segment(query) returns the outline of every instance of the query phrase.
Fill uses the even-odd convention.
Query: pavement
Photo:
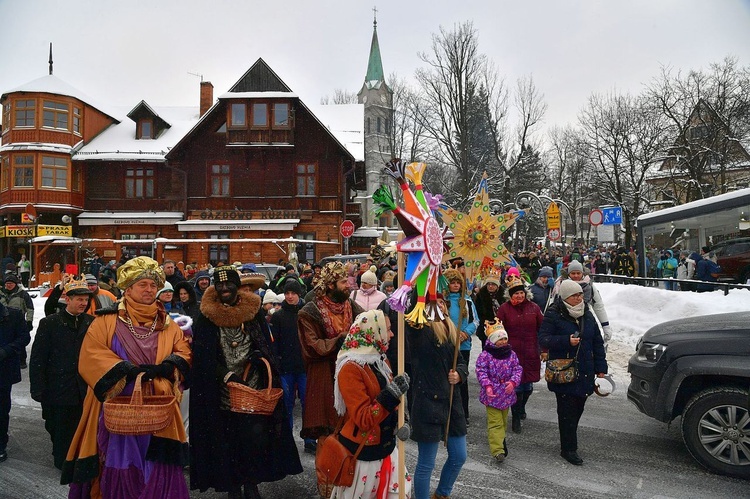
[[[488,452],[485,409],[478,401],[476,377],[470,377],[470,425],[467,439],[468,457],[452,493],[452,499],[521,498],[598,498],[621,497],[644,498],[750,498],[750,481],[711,474],[693,460],[683,445],[678,418],[669,426],[646,417],[626,400],[627,376],[625,369],[630,348],[622,347],[619,356],[615,345],[611,365],[617,384],[617,390],[607,398],[592,396],[588,402],[579,429],[579,453],[584,460],[584,466],[573,466],[560,458],[555,399],[544,383],[538,383],[527,407],[528,416],[521,434],[508,434],[509,457],[503,464],[496,464]],[[28,371],[23,371],[23,381],[13,387],[8,460],[0,464],[0,499],[61,499],[67,497],[67,487],[59,484],[59,471],[52,466],[51,444],[43,425],[40,406],[29,397]],[[317,499],[313,456],[303,452],[303,441],[297,437],[298,448],[304,470],[302,474],[259,486],[263,498]],[[407,470],[414,471],[417,449],[415,442],[406,441],[405,448]],[[191,498],[225,498],[226,494],[192,491]],[[438,469],[433,475],[433,488],[437,484],[439,467],[445,459],[445,450],[438,452]],[[296,407],[295,434],[299,432],[300,414]],[[471,355],[474,362],[480,350],[476,341]]]

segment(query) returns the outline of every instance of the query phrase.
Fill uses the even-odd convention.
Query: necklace
[[[155,318],[150,329],[148,333],[144,334],[138,334],[135,330],[130,316],[126,314],[124,320],[130,331],[132,335],[138,339],[146,339],[150,337],[154,333],[158,316]]]
[[[228,327],[221,328],[225,335],[227,341],[232,348],[237,348],[240,342],[243,338],[245,334],[244,323],[238,328],[226,328]]]

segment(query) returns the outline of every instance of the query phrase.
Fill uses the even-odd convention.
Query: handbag
[[[570,358],[547,360],[545,371],[545,381],[552,384],[565,384],[575,382],[578,378],[578,362],[577,358],[580,347],[579,343],[575,356]],[[579,327],[582,333],[584,321],[582,316]]]
[[[351,453],[337,438],[343,424],[343,417],[341,422],[334,433],[321,439],[318,444],[315,463],[318,485],[321,490],[330,491],[333,486],[350,487],[353,483],[357,458],[364,446],[369,432],[363,436],[362,440],[355,454]],[[326,496],[330,496],[329,492]]]

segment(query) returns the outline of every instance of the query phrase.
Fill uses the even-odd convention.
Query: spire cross
[[[376,6],[374,6],[372,10],[373,10],[374,18],[373,26],[376,27],[377,27],[377,13],[378,11]]]

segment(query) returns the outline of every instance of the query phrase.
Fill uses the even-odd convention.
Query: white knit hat
[[[377,277],[374,272],[373,272],[369,270],[365,272],[364,272],[361,277],[361,283],[364,283],[373,285],[377,285]]]
[[[276,303],[277,301],[277,296],[274,292],[269,289],[270,290],[266,290],[265,294],[264,294],[262,303],[263,305]]]
[[[562,280],[559,290],[559,294],[563,300],[564,300],[575,294],[582,293],[583,291],[581,287],[578,283],[574,281],[569,279]]]

